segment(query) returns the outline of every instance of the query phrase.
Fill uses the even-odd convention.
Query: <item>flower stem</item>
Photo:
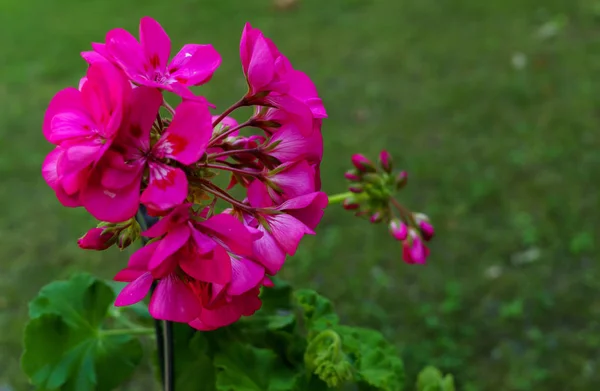
[[[329,204],[329,205],[343,202],[345,199],[355,195],[354,193],[350,192],[343,192],[345,193],[341,193],[328,196]]]
[[[261,172],[254,172],[236,168],[223,165],[211,164],[206,164],[201,167],[203,167],[222,170],[237,173],[243,175],[247,175],[256,177],[260,177],[261,176]]]
[[[162,104],[170,113],[173,117],[175,115],[175,111],[172,106],[169,105],[166,100],[163,99],[163,104]]]
[[[238,208],[246,211],[252,213],[254,210],[254,208],[244,204],[234,198],[225,191],[216,186],[209,182],[205,181],[198,182],[202,187],[202,189],[209,193],[213,194],[215,196],[220,198]]]
[[[242,107],[247,105],[247,101],[244,97],[223,112],[212,124],[213,129],[216,125],[217,125],[226,117],[232,112],[238,108]]]
[[[210,147],[216,145],[230,134],[245,127],[249,126],[253,123],[251,121],[247,121],[234,127],[232,127],[223,133],[220,134],[210,141],[208,147]]]
[[[173,322],[164,320],[162,321],[164,336],[163,344],[164,360],[164,391],[174,391],[175,387],[174,374],[175,357],[174,356],[174,347],[173,345],[174,341],[173,332]]]
[[[107,336],[130,335],[153,335],[156,331],[152,328],[133,328],[129,329],[115,329],[101,330],[101,336]]]
[[[241,149],[231,150],[213,154],[209,154],[207,157],[208,162],[209,161],[217,159],[216,158],[228,156],[245,153],[253,154],[257,152],[259,150],[256,148],[251,148],[249,149]]]

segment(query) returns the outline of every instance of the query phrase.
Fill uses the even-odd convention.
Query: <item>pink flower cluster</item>
[[[135,217],[141,203],[153,215],[161,218],[156,224],[141,234],[152,240],[132,255],[126,268],[117,274],[115,280],[129,283],[117,297],[116,306],[131,305],[143,299],[157,280],[149,305],[150,314],[157,319],[188,323],[199,330],[217,329],[255,312],[262,305],[258,296],[261,286],[271,286],[269,278],[280,270],[288,254],[293,256],[304,234],[313,234],[328,203],[327,196],[320,191],[319,169],[323,151],[321,124],[326,112],[314,86],[308,76],[292,67],[289,61],[263,33],[247,24],[243,32],[240,45],[242,68],[249,86],[247,94],[220,115],[213,115],[209,101],[189,89],[209,81],[221,62],[220,54],[210,45],[186,44],[170,61],[171,45],[169,37],[155,20],[145,16],[140,22],[139,40],[122,28],[107,32],[105,43],[92,43],[92,51],[81,53],[90,66],[78,88],[66,88],[53,97],[45,116],[42,133],[55,147],[43,164],[43,177],[64,206],[84,208],[102,223],[79,240],[81,248],[104,249],[116,242],[122,249],[140,237]],[[254,115],[240,124],[228,115],[239,107],[255,106]],[[183,100],[174,109],[165,101],[164,90],[179,95]],[[218,186],[214,179],[219,173],[229,176],[228,188]],[[244,190],[243,198],[237,198],[229,192],[235,186]],[[246,127],[256,130],[245,136],[239,134]]]
[[[402,257],[405,262],[411,264],[424,264],[429,254],[429,250],[425,245],[434,237],[434,229],[426,215],[412,212],[394,198],[394,194],[406,186],[407,182],[407,174],[404,170],[396,175],[393,172],[392,156],[384,149],[379,156],[379,168],[365,156],[360,154],[353,155],[351,160],[354,168],[345,173],[345,178],[351,182],[349,189],[352,195],[344,199],[344,209],[355,211],[356,215],[367,217],[371,223],[379,223],[384,222],[388,224],[390,234],[396,240],[402,243]]]

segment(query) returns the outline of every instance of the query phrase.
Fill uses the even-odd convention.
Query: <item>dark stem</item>
[[[226,151],[207,155],[207,160],[210,161],[220,157],[228,156],[245,153],[251,154],[255,154],[258,152],[258,148],[252,148],[248,149],[239,149]]]
[[[212,124],[213,129],[216,125],[217,125],[226,117],[232,112],[238,108],[242,107],[247,105],[246,99],[242,97],[242,99],[235,103],[230,107],[223,112]]]
[[[238,208],[246,211],[250,213],[253,213],[255,209],[238,201],[225,191],[209,182],[201,180],[197,182],[202,188],[205,191],[212,194],[217,197],[220,198]]]
[[[255,177],[259,177],[261,176],[261,172],[255,172],[249,171],[242,169],[237,168],[224,165],[210,164],[206,164],[201,167],[203,167],[221,170],[228,171],[236,173],[243,175],[246,175]]]
[[[168,321],[162,321],[155,319],[154,323],[157,347],[158,361],[161,373],[161,378],[163,381],[163,387],[165,391],[174,391],[174,362],[173,333],[172,322]],[[158,219],[152,217],[147,214],[144,207],[140,205],[136,218],[143,232],[156,223]],[[143,245],[147,244],[149,238],[141,237]],[[156,285],[156,281],[154,281],[151,288],[151,292],[154,292]]]
[[[223,133],[220,134],[209,142],[209,147],[216,145],[230,134],[245,127],[251,126],[253,122],[250,120],[245,122],[234,127],[232,127]]]

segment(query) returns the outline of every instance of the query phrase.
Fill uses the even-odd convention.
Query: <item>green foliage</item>
[[[417,391],[455,391],[453,375],[449,374],[443,376],[442,372],[438,369],[432,366],[428,366],[421,371],[418,376],[417,383]]]
[[[56,281],[43,288],[38,295],[30,304],[29,310],[31,321],[26,325],[24,342],[25,350],[22,359],[22,367],[38,390],[63,390],[67,391],[104,390],[111,390],[130,377],[142,358],[142,347],[138,340],[127,334],[110,333],[102,328],[108,309],[115,297],[111,288],[103,282],[85,274],[80,274],[67,281]]]
[[[404,383],[404,369],[396,350],[377,331],[341,325],[331,302],[310,289],[293,292],[288,284],[277,280],[275,287],[264,289],[261,295],[263,306],[255,315],[225,328],[210,332],[198,332],[184,324],[175,324],[173,328],[174,366],[175,384],[178,391],[195,391],[201,386],[203,391],[320,391],[356,383],[360,390],[401,391]],[[111,286],[88,275],[80,274],[67,281],[54,282],[45,287],[30,304],[30,320],[25,331],[25,351],[21,364],[35,386],[41,391],[62,390],[111,390],[127,379],[139,363],[142,355],[140,342],[130,335],[154,330],[141,329],[120,313],[113,319],[108,308],[116,296]],[[131,329],[104,329],[103,324],[123,322]],[[146,320],[133,311],[141,322]]]

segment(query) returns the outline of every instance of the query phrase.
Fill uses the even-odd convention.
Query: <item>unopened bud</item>
[[[368,173],[364,175],[363,175],[362,179],[364,182],[376,185],[380,185],[382,184],[382,180],[381,176],[376,173]]]
[[[348,198],[343,201],[343,208],[347,210],[355,210],[359,208],[360,206],[360,204],[356,202],[356,200],[352,198]]]
[[[428,221],[422,220],[419,224],[419,230],[422,236],[425,241],[428,241],[432,239],[435,233],[434,228]]]
[[[375,212],[375,213],[371,215],[369,220],[370,220],[371,223],[378,223],[382,221],[383,217],[383,215],[379,212]]]
[[[79,247],[83,249],[96,250],[98,251],[107,249],[115,243],[117,239],[117,232],[106,228],[91,228],[83,237],[79,238],[77,242]]]
[[[122,230],[118,237],[117,242],[117,246],[122,250],[123,250],[133,243],[139,239],[141,232],[141,228],[137,222],[133,222],[130,226]]]
[[[357,173],[356,170],[348,170],[344,175],[345,178],[350,181],[358,182],[362,179],[361,178]]]
[[[364,191],[364,187],[362,185],[358,184],[354,185],[349,187],[349,191],[350,191],[357,194],[360,193],[361,193]]]
[[[356,168],[358,170],[361,172],[375,172],[376,168],[374,164],[367,158],[363,155],[359,154],[354,154],[351,159],[352,163]]]
[[[406,186],[408,178],[408,173],[405,171],[401,171],[396,178],[396,188],[399,190]]]
[[[382,150],[379,156],[379,159],[380,165],[385,172],[390,173],[391,173],[392,169],[392,158],[390,154],[385,150]]]
[[[396,218],[395,218],[393,219],[392,219],[389,225],[390,234],[397,240],[400,241],[404,241],[407,237],[408,233],[408,229],[407,225],[400,220]]]

